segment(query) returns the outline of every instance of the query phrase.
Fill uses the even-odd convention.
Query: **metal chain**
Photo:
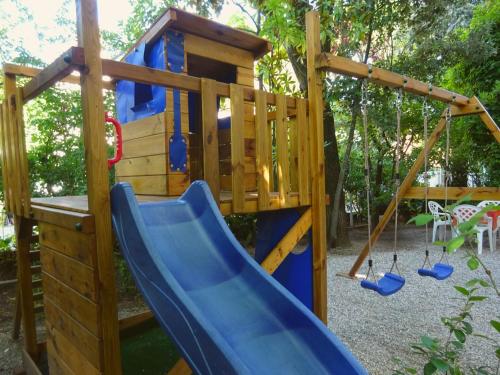
[[[400,170],[401,146],[401,119],[403,99],[403,91],[401,87],[397,93],[395,104],[396,106],[396,120],[397,124],[396,137],[396,143],[395,166],[395,178],[394,182],[395,186],[395,210],[394,227],[395,225],[394,234],[394,246],[393,250],[394,254],[394,264],[397,259],[397,251],[398,229],[398,214],[399,198],[400,178],[399,174]]]
[[[428,120],[430,109],[428,102],[428,97],[424,97],[424,100],[422,108],[423,121],[424,133],[424,180],[425,190],[424,194],[425,204],[425,214],[428,214],[428,195],[429,183],[428,160]],[[425,244],[426,256],[428,259],[428,224],[426,221],[425,228]]]
[[[368,80],[364,79],[361,86],[361,99],[360,104],[362,116],[363,123],[364,153],[364,166],[365,182],[367,205],[368,236],[368,248],[369,268],[367,274],[367,279],[371,270],[373,273],[372,266],[372,255],[371,232],[371,214],[370,199],[371,193],[370,182],[369,159],[368,127],[368,102],[367,81]]]
[[[448,186],[450,181],[449,162],[450,140],[450,131],[452,115],[451,110],[451,103],[449,103],[445,116],[446,126],[446,135],[445,158],[445,167],[444,178],[445,200],[445,209],[448,204]],[[444,225],[444,241],[448,240],[447,239],[447,225]],[[446,251],[445,247],[443,247],[443,251]]]

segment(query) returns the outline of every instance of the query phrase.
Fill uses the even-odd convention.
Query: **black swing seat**
[[[443,280],[447,278],[453,273],[454,269],[451,265],[442,263],[436,263],[433,267],[429,269],[427,268],[420,268],[418,269],[418,273],[420,276],[424,276],[431,277],[438,280]]]
[[[375,282],[366,279],[361,281],[361,287],[372,290],[376,292],[382,296],[388,296],[393,294],[399,291],[403,287],[405,283],[405,279],[401,276],[393,273],[385,273],[384,276]]]

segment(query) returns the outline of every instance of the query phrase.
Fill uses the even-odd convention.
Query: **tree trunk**
[[[350,242],[347,234],[345,222],[345,195],[343,189],[344,182],[349,172],[349,166],[350,156],[354,138],[354,133],[357,120],[357,110],[353,104],[351,120],[348,137],[346,148],[338,178],[336,184],[335,192],[333,200],[330,204],[331,209],[330,214],[330,225],[328,242],[330,247],[336,247],[338,242],[346,243]],[[343,207],[343,215],[339,211],[339,207]],[[345,224],[338,226],[339,222],[343,222]],[[340,227],[344,228],[344,231],[338,229]],[[343,240],[339,240],[341,236]]]

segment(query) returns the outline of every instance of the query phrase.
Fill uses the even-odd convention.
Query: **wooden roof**
[[[256,60],[271,51],[272,47],[271,43],[264,39],[247,32],[232,28],[226,25],[215,22],[203,17],[172,7],[170,7],[164,12],[132,47],[129,51],[138,45],[145,42],[146,44],[154,40],[168,28],[195,35],[249,51],[254,55]]]

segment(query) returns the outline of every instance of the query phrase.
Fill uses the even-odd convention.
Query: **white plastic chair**
[[[476,206],[480,209],[483,209],[484,207],[491,206],[500,206],[500,201],[488,200],[486,200],[481,202]],[[494,234],[493,239],[494,250],[495,248],[496,250],[496,236],[500,237],[500,229],[499,231],[500,225],[500,216],[499,218],[498,216],[495,230],[492,230],[493,234]],[[493,228],[493,224],[491,221],[491,225]]]
[[[441,226],[451,225],[451,218],[449,214],[445,212],[441,205],[434,201],[429,201],[428,204],[429,211],[433,216],[434,221],[433,226],[432,242],[436,242],[436,236],[438,228]]]
[[[477,206],[465,204],[457,206],[453,210],[453,214],[457,221],[457,228],[458,230],[458,225],[469,220],[473,216],[481,210]],[[486,222],[477,224],[474,228],[476,232],[477,237],[478,255],[482,254],[483,240],[483,236],[484,232],[488,232],[490,251],[493,251],[494,247],[493,242],[493,236],[490,223]],[[491,220],[491,218],[487,217]]]

